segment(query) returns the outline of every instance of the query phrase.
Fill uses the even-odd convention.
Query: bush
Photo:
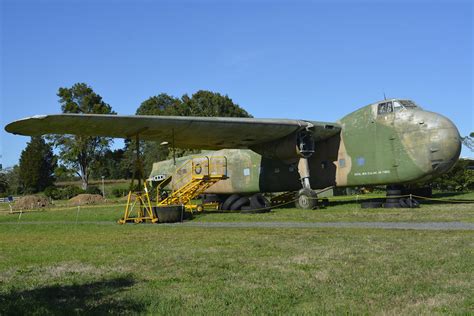
[[[102,191],[96,186],[88,186],[86,190],[85,189],[85,193],[89,194],[93,194],[102,195]]]
[[[113,196],[118,197],[122,197],[127,195],[129,191],[127,188],[114,188],[112,191]]]
[[[44,194],[54,200],[64,200],[69,199],[80,194],[85,193],[85,191],[80,188],[76,186],[68,186],[60,188],[52,186],[49,187],[44,190]]]
[[[43,193],[44,193],[44,195],[54,200],[59,200],[61,194],[60,189],[54,186],[50,186],[46,188]]]
[[[82,194],[86,192],[82,189],[76,186],[70,185],[72,186],[66,186],[64,189],[64,194],[63,199],[69,199],[80,194]]]

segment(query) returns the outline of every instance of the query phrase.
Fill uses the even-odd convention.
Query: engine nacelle
[[[311,132],[307,131],[300,131],[280,139],[253,147],[251,149],[267,158],[280,160],[290,162],[294,162],[301,158],[309,158],[314,152],[314,141]]]

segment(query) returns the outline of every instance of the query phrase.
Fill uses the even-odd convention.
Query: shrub
[[[112,194],[116,197],[121,197],[127,195],[129,191],[128,188],[115,188],[112,190]]]
[[[96,186],[88,186],[86,190],[85,189],[85,193],[89,194],[93,194],[102,195],[102,191]]]
[[[54,186],[48,186],[44,191],[44,195],[54,200],[58,200],[61,199],[61,190],[58,188]]]
[[[44,194],[54,200],[64,200],[69,199],[80,194],[81,194],[86,192],[80,188],[76,186],[68,186],[60,188],[52,186],[48,187],[44,190]]]

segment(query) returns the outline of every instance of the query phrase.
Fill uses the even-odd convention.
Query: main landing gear
[[[315,150],[314,142],[312,136],[311,132],[307,131],[303,131],[298,135],[297,142],[297,149],[300,156],[298,166],[298,170],[300,177],[302,188],[298,193],[296,203],[296,207],[303,209],[313,209],[317,207],[318,203],[317,194],[311,189],[310,182],[310,176],[309,159],[313,154]]]

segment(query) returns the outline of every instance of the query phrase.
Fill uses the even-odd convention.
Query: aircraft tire
[[[228,197],[221,206],[220,210],[231,210],[230,206],[241,197],[237,194],[233,194]]]
[[[383,206],[385,208],[401,208],[401,206],[399,202],[395,203],[384,203]]]
[[[302,188],[298,193],[298,198],[295,203],[297,208],[301,209],[305,209],[309,210],[313,209],[317,207],[317,195],[313,190],[306,188]]]
[[[386,192],[386,196],[400,196],[402,193],[402,191],[398,189],[387,189]]]
[[[387,198],[386,201],[386,203],[393,203],[391,204],[399,203],[401,199],[402,198]]]
[[[230,210],[234,211],[239,210],[244,206],[249,205],[249,199],[246,197],[241,197],[233,203],[232,204],[230,207]]]
[[[361,203],[361,208],[382,208],[383,203],[379,201],[366,201]]]
[[[411,206],[410,206],[408,201],[409,199],[404,198],[400,198],[399,203],[402,208],[411,208]]]
[[[416,200],[412,198],[413,199],[408,198],[407,197],[406,202],[409,208],[418,208],[420,205],[420,203]]]
[[[271,202],[262,195],[263,194],[258,193],[253,195],[250,198],[250,207],[253,209],[266,209],[271,207]]]
[[[266,213],[271,211],[271,209],[270,208],[260,209],[254,209],[250,206],[242,206],[241,209],[240,213],[245,214],[249,214]]]

